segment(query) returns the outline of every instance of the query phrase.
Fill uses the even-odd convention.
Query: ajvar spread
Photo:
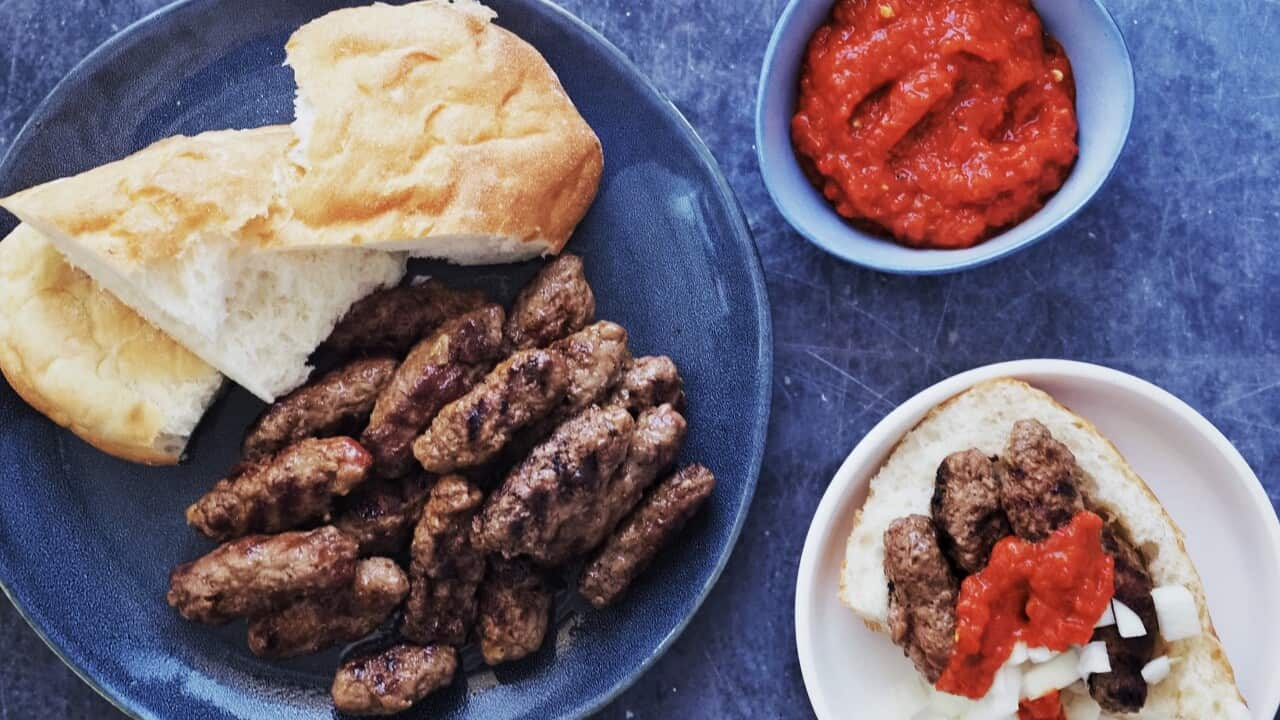
[[[837,0],[828,21],[811,36],[802,68],[797,106],[791,125],[793,144],[808,175],[840,214],[861,226],[887,233],[905,245],[926,248],[967,248],[1032,215],[1064,183],[1078,155],[1074,87],[1070,64],[1059,43],[1045,34],[1039,17],[1027,0]]]
[[[1018,640],[1030,647],[1045,647],[1058,652],[1090,641],[1096,621],[1101,617],[1114,593],[1114,559],[1104,551],[1101,539],[1103,521],[1098,515],[1084,510],[1040,543],[1031,543],[1012,536],[1000,540],[994,547],[987,567],[963,580],[957,605],[956,643],[948,665],[935,687],[944,692],[979,699],[988,692],[998,669],[1006,662]]]
[[[1065,714],[1060,699],[1059,692],[1055,690],[1033,700],[1022,700],[1018,712],[1018,720],[1065,720]]]

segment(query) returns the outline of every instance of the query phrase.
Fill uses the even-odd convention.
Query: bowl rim
[[[646,657],[603,692],[578,706],[565,708],[563,717],[586,718],[606,708],[647,674],[686,631],[718,583],[735,552],[751,508],[762,470],[772,409],[772,381],[774,369],[772,307],[759,248],[739,198],[709,146],[683,112],[630,57],[600,31],[552,0],[511,0],[540,7],[589,39],[605,57],[634,78],[641,88],[652,95],[656,111],[668,116],[673,124],[682,131],[698,160],[706,167],[712,181],[711,189],[724,202],[733,235],[743,243],[752,294],[752,310],[758,324],[757,353],[759,387],[755,401],[760,409],[749,428],[758,432],[759,442],[746,449],[750,456],[741,496],[727,540],[705,582],[697,589],[690,609]],[[221,0],[175,0],[140,16],[106,38],[63,74],[25,120],[0,159],[0,184],[8,177],[15,159],[20,156],[52,106],[59,101],[75,77],[109,60],[112,52],[141,30],[178,13]],[[121,686],[56,643],[9,583],[0,578],[0,591],[27,625],[67,668],[92,690],[127,717],[152,719],[159,717],[140,705]],[[398,4],[405,0],[390,0]]]
[[[806,693],[818,718],[840,717],[829,710],[826,698],[817,692],[819,661],[809,643],[815,621],[809,607],[818,585],[820,556],[841,518],[840,511],[857,487],[859,476],[881,464],[892,447],[935,406],[983,381],[1001,377],[1054,377],[1116,387],[1142,395],[1197,430],[1233,469],[1232,479],[1244,485],[1269,536],[1270,544],[1261,551],[1280,564],[1280,520],[1258,477],[1236,447],[1206,417],[1182,399],[1155,384],[1123,371],[1092,363],[1064,359],[1034,358],[993,363],[958,373],[922,389],[881,419],[856,445],[836,471],[815,512],[806,535],[797,571],[794,616],[796,648]],[[1264,708],[1270,717],[1280,709],[1280,681],[1270,687],[1270,696],[1258,699],[1249,708]]]
[[[754,137],[758,169],[773,204],[791,227],[808,241],[830,254],[856,265],[883,272],[904,275],[935,275],[951,273],[984,266],[1034,245],[1058,232],[1087,206],[1109,182],[1128,143],[1137,104],[1137,86],[1131,50],[1115,17],[1101,0],[1088,0],[1102,13],[1104,33],[1118,43],[1123,52],[1124,62],[1120,68],[1126,79],[1124,122],[1119,129],[1120,141],[1107,163],[1107,167],[1079,201],[1068,207],[1043,230],[1009,246],[975,253],[964,259],[923,265],[873,261],[854,250],[849,250],[813,231],[794,208],[780,198],[779,181],[766,152],[767,138],[764,130],[768,89],[779,80],[775,72],[780,46],[791,27],[794,16],[802,6],[821,3],[833,5],[836,0],[789,0],[772,30],[759,73],[754,113]],[[989,245],[998,235],[972,247],[951,251],[921,251],[947,253],[973,251]],[[857,233],[843,218],[839,218],[848,232]],[[794,160],[794,151],[787,155]]]

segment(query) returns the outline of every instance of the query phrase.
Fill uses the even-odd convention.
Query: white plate
[[[854,512],[866,499],[869,481],[899,439],[933,406],[981,381],[997,377],[1017,377],[1039,387],[1094,424],[1111,439],[1157,495],[1186,536],[1186,546],[1203,579],[1212,618],[1255,720],[1273,720],[1280,705],[1280,625],[1274,612],[1280,593],[1280,522],[1258,480],[1236,449],[1203,416],[1169,393],[1135,377],[1100,366],[1061,360],[1024,360],[986,366],[949,378],[915,395],[874,426],[843,463],[821,501],[807,536],[799,568],[795,610],[797,648],[805,684],[816,715],[822,720],[899,717],[895,690],[914,677],[911,665],[887,638],[870,632],[838,599],[838,579]]]

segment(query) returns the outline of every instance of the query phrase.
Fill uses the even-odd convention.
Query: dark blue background
[[[716,590],[672,651],[603,715],[609,718],[810,716],[795,656],[792,627],[793,580],[807,523],[835,467],[872,424],[912,393],[952,373],[990,362],[1025,357],[1061,357],[1098,362],[1134,373],[1165,387],[1197,407],[1234,442],[1261,477],[1274,503],[1280,500],[1280,314],[1280,259],[1277,136],[1280,132],[1280,38],[1280,2],[1109,0],[1134,55],[1138,81],[1138,104],[1133,133],[1113,179],[1087,210],[1056,237],[1016,257],[970,273],[933,279],[900,278],[867,272],[830,259],[789,230],[768,200],[755,166],[750,117],[763,47],[784,0],[672,0],[650,4],[619,0],[566,0],[563,4],[618,44],[692,120],[729,176],[752,224],[768,276],[777,339],[773,421],[756,502],[733,559]],[[157,0],[0,0],[0,153],[53,84],[98,43],[164,2]],[[0,717],[110,717],[113,709],[59,663],[6,604],[0,611]]]

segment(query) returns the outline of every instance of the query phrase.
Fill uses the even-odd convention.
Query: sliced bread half
[[[495,12],[473,0],[431,0],[403,5],[378,4],[334,11],[305,25],[291,37],[285,49],[297,83],[294,158],[304,171],[286,194],[296,220],[283,238],[292,247],[359,245],[399,250],[462,264],[513,262],[560,251],[594,199],[604,165],[600,142],[571,101],[549,64],[530,44],[493,23]]]
[[[27,402],[86,441],[108,453],[132,461],[153,464],[174,464],[180,460],[188,439],[224,381],[221,374],[128,308],[84,273],[70,266],[53,246],[28,225],[19,225],[0,245],[0,369],[12,388]]]
[[[44,235],[72,263],[190,351],[266,402],[302,384],[309,374],[308,358],[352,303],[376,289],[397,282],[405,271],[404,255],[349,247],[273,253],[260,251],[275,244],[291,213],[280,204],[278,189],[296,171],[285,157],[294,135],[287,126],[241,131],[222,131],[163,140],[127,158],[1,199],[0,204]]]

